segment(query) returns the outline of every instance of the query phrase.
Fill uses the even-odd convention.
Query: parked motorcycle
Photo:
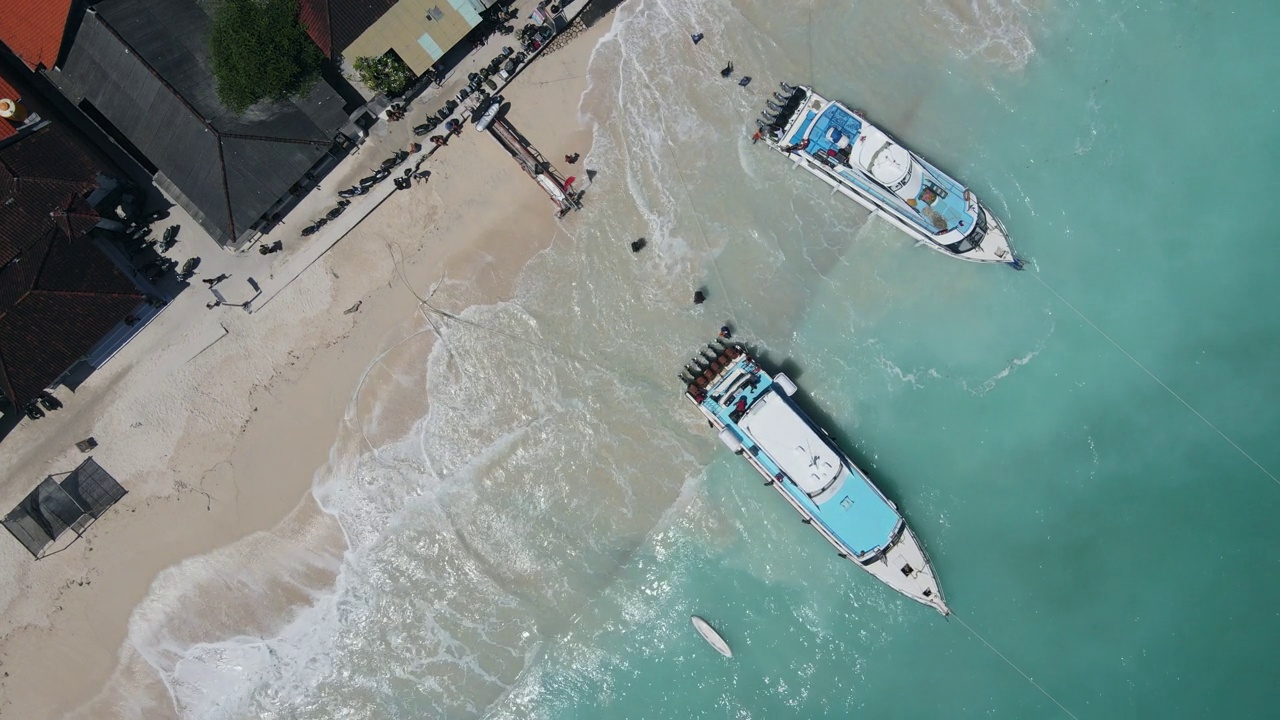
[[[388,170],[392,169],[400,164],[408,157],[409,153],[404,150],[399,150],[393,156],[384,160],[380,166],[382,170]]]
[[[343,213],[346,208],[346,204],[339,204],[339,205],[330,210],[325,216],[326,220],[334,220]]]
[[[278,240],[273,243],[260,245],[258,249],[261,255],[268,255],[282,250],[282,241]]]
[[[367,187],[358,185],[339,191],[337,195],[341,198],[349,198],[359,196],[368,193]]]
[[[39,407],[35,401],[31,401],[24,407],[24,411],[27,417],[32,420],[39,419],[44,417],[44,412]]]
[[[185,262],[179,274],[179,279],[184,281],[190,279],[194,274],[200,263],[200,257],[192,257]]]
[[[176,237],[179,229],[179,225],[170,225],[164,232],[162,236],[162,240],[159,245],[160,252],[166,252],[173,247],[177,241]]]

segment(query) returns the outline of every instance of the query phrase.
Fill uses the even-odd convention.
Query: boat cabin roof
[[[837,479],[843,469],[843,463],[838,455],[786,401],[783,396],[775,392],[766,395],[753,404],[739,425],[777,464],[796,484],[805,493],[812,497],[820,493]]]
[[[964,196],[965,188],[953,179],[910,153],[902,146],[874,125],[860,118],[840,103],[815,98],[801,112],[806,113],[781,145],[798,145],[807,140],[809,144],[799,151],[826,165],[846,180],[884,197],[886,184],[899,199],[907,205],[917,224],[933,236],[957,230],[966,234],[972,227],[974,216]],[[875,178],[876,184],[870,185],[865,177]]]

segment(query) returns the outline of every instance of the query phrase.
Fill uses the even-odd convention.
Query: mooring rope
[[[1036,273],[1032,275],[1044,287],[1134,364],[1138,368],[1190,411],[1241,455],[1260,470],[1276,484],[1280,485],[1279,479],[1204,415],[1142,363],[1131,353],[1121,345]]]
[[[1017,672],[1042,694],[1056,705],[1068,716],[1074,720],[1080,719],[1067,708],[1042,686],[1036,682],[1033,678],[993,645],[960,617],[953,612],[949,617],[954,619],[992,652]]]

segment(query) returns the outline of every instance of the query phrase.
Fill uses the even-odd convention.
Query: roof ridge
[[[10,170],[11,176],[16,188],[21,184],[36,184],[55,185],[66,189],[70,189],[78,193],[86,189],[93,187],[94,183],[57,178],[51,178],[40,176],[27,176],[14,173]],[[0,162],[3,162],[2,156]]]
[[[69,290],[51,289],[46,289],[34,287],[25,294],[32,295],[36,294],[81,297],[108,297],[129,298],[133,297],[142,298],[146,297],[141,293],[100,292]]]
[[[193,104],[189,102],[177,88],[170,83],[144,58],[142,54],[117,31],[94,7],[90,7],[87,12],[94,14],[100,24],[145,67],[150,74],[161,84],[190,112],[216,136],[220,136],[220,132]]]
[[[333,144],[333,141],[314,140],[295,138],[286,138],[229,132],[223,132],[218,136],[221,138],[237,139],[250,141],[273,142],[293,144],[301,144],[327,148]]]
[[[222,188],[227,210],[230,233],[229,238],[231,242],[235,241],[237,237],[236,229],[227,174],[226,163],[224,155],[222,137],[218,134],[215,138],[217,147],[219,169]]]

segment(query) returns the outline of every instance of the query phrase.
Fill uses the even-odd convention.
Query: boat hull
[[[841,194],[849,198],[914,239],[916,243],[953,258],[973,263],[1004,264],[1022,270],[1022,264],[1014,252],[1003,224],[995,213],[972,193],[933,165],[898,144],[883,131],[867,122],[860,112],[848,110],[841,105],[817,96],[810,88],[783,86],[791,89],[795,100],[784,108],[785,112],[771,118],[770,122],[760,121],[761,131],[756,137]],[[944,233],[930,233],[922,227],[923,221],[913,208],[921,207],[914,197],[902,198],[886,187],[880,186],[870,173],[855,173],[850,163],[823,162],[804,150],[815,111],[827,112],[831,107],[848,116],[860,117],[859,125],[876,138],[892,145],[910,159],[921,175],[927,174],[932,179],[954,183],[953,188],[962,189],[969,225],[962,223]],[[965,234],[972,234],[979,222],[987,225],[983,236],[973,243],[963,243]],[[962,252],[950,248],[961,242],[965,248]],[[853,176],[861,177],[862,186],[851,180]],[[916,203],[909,207],[904,202]]]
[[[725,657],[732,657],[732,651],[728,644],[724,639],[709,623],[699,616],[691,616],[691,621],[693,625],[702,638],[718,652]]]
[[[945,615],[950,613],[933,568],[922,545],[898,512],[895,504],[882,495],[866,475],[836,445],[827,433],[792,406],[796,415],[821,435],[821,442],[837,455],[850,472],[851,482],[865,483],[859,502],[868,503],[884,502],[897,520],[882,544],[873,548],[852,546],[847,538],[851,529],[847,522],[842,524],[837,493],[824,502],[798,490],[796,483],[784,475],[766,448],[752,445],[751,433],[726,417],[725,409],[733,405],[736,394],[731,390],[743,376],[743,367],[759,367],[752,358],[736,345],[738,356],[725,362],[707,378],[703,374],[685,395],[734,452],[746,459],[770,487],[795,509],[803,521],[819,533],[838,553],[894,590]],[[759,371],[766,380],[763,391],[754,402],[766,392],[782,392],[789,396],[796,388],[784,375],[770,376]],[[726,401],[717,400],[717,392],[725,393]]]

